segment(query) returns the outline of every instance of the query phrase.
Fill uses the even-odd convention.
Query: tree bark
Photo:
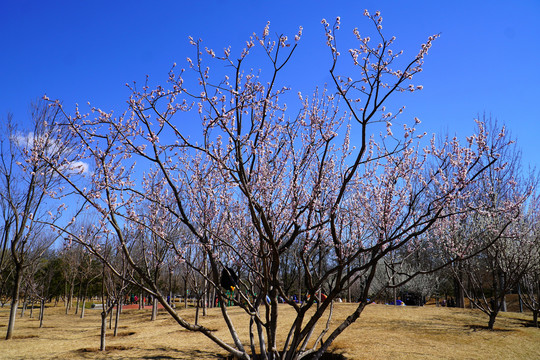
[[[465,306],[465,296],[463,288],[464,284],[463,273],[461,269],[461,264],[457,264],[458,267],[457,272],[454,279],[454,295],[456,299],[456,307],[460,308],[464,308]]]
[[[322,344],[321,346],[311,359],[316,360],[321,358],[324,353],[335,339],[339,335],[349,326],[357,320],[364,309],[366,304],[362,299],[362,301],[354,312],[346,318],[346,320],[341,323],[329,336]]]
[[[109,323],[109,329],[112,329],[112,323],[113,315],[112,308],[114,307],[114,303],[109,299],[107,301],[107,306],[111,308],[108,312],[110,316]]]
[[[156,297],[152,297],[152,310],[151,321],[155,321],[157,318],[157,314],[158,302]]]
[[[75,314],[78,314],[79,309],[79,305],[81,301],[82,285],[82,281],[79,286],[79,289],[77,299],[76,305]]]
[[[187,273],[186,276],[184,280],[184,303],[186,310],[188,307],[188,295],[187,278]]]
[[[199,315],[200,301],[202,300],[198,299],[197,300],[196,305],[195,318],[195,322],[194,320],[195,325],[198,325],[199,323]]]
[[[100,351],[105,351],[106,345],[106,333],[107,317],[107,313],[105,309],[101,312],[101,323],[100,342]],[[105,306],[105,303],[103,303],[103,306]]]
[[[119,302],[118,301],[115,314],[115,318],[114,331],[113,336],[116,337],[117,335],[118,326],[120,313],[121,311],[121,303]]]
[[[506,298],[505,294],[507,290],[506,289],[506,283],[504,275],[502,271],[500,272],[499,273],[499,281],[500,291],[502,295],[502,300],[500,309],[501,311],[506,312],[507,310],[507,305]]]
[[[66,313],[67,315],[72,306],[72,302],[74,287],[74,281],[73,281],[68,284],[69,288],[69,292],[67,292]]]
[[[45,302],[45,298],[42,298],[40,304],[40,310],[39,317],[40,323],[39,327],[42,328],[43,324],[44,314]]]
[[[203,283],[203,296],[202,300],[203,316],[207,316],[208,298],[208,280],[207,282],[208,269],[206,256],[206,252],[203,252],[203,258],[204,256],[203,263],[204,278]]]
[[[517,288],[518,294],[519,308],[519,312],[522,313],[523,313],[523,303],[521,289],[520,283],[518,282]]]
[[[491,312],[489,316],[488,328],[489,330],[493,330],[495,321],[498,314],[498,312]]]
[[[22,318],[23,317],[27,307],[27,303],[28,299],[27,290],[25,290],[25,292],[23,300],[23,305],[21,311],[20,317]]]
[[[16,266],[15,277],[15,281],[12,294],[12,300],[9,319],[8,324],[6,336],[6,341],[12,339],[17,309],[19,301],[19,293],[21,284],[22,274],[22,266]]]
[[[87,295],[88,285],[88,281],[85,286],[85,288],[83,296],[82,306],[80,318],[84,318],[85,312],[85,307]]]
[[[70,289],[68,303],[68,310],[71,310],[73,301],[73,297],[75,281],[72,281],[70,284]]]

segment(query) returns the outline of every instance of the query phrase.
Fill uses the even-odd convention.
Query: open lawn
[[[477,310],[436,307],[432,305],[421,307],[399,307],[373,304],[368,306],[358,321],[343,333],[333,344],[332,351],[341,354],[347,359],[540,359],[540,329],[531,327],[531,315],[511,312],[501,314],[495,323],[495,331],[485,330],[487,316]],[[121,316],[118,336],[114,338],[110,329],[107,334],[107,352],[98,352],[99,343],[100,319],[99,310],[87,309],[84,320],[73,314],[65,315],[65,309],[60,306],[46,308],[44,326],[40,330],[35,309],[33,319],[28,319],[29,310],[23,318],[17,317],[13,339],[9,341],[4,340],[9,308],[0,308],[0,359],[7,359],[215,359],[226,353],[202,335],[183,330],[161,309],[157,321],[150,321],[151,310],[127,309]],[[201,322],[225,338],[225,326],[220,317],[218,309],[210,309],[207,317],[201,318]],[[335,304],[334,323],[351,312],[354,304]],[[282,304],[283,308],[280,318],[284,325],[290,323],[294,314]],[[247,322],[237,323],[239,333],[247,339]],[[179,311],[191,321],[194,316],[194,309],[183,309]],[[237,308],[228,308],[235,319],[245,316]]]

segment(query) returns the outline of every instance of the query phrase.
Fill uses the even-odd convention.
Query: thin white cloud
[[[30,150],[34,145],[36,139],[33,132],[30,132],[26,134],[19,133],[11,137],[11,141],[17,146],[24,149]],[[85,174],[89,173],[89,164],[85,162],[81,161],[75,161],[63,166],[59,171],[65,171],[69,174]],[[51,141],[49,138],[49,142],[46,153],[49,154],[53,154],[60,151],[61,147],[59,142],[55,141]],[[64,148],[63,153],[68,153],[70,152],[68,148]]]
[[[85,174],[89,172],[89,164],[85,162],[81,161],[75,161],[70,163],[67,167],[67,171],[74,174]]]

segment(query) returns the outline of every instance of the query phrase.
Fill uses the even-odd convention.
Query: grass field
[[[476,310],[437,307],[430,305],[422,307],[398,307],[372,304],[368,306],[358,321],[343,333],[333,344],[332,351],[341,354],[347,359],[540,359],[540,329],[530,327],[531,315],[511,312],[501,314],[495,325],[495,331],[484,330],[488,320],[485,315]],[[87,310],[84,320],[73,314],[65,315],[63,306],[46,308],[44,327],[40,329],[36,310],[33,319],[28,318],[28,310],[24,318],[17,317],[13,339],[9,341],[4,340],[9,308],[0,308],[0,359],[216,359],[225,354],[219,347],[199,334],[183,330],[161,309],[157,321],[150,321],[150,310],[125,310],[121,316],[118,337],[112,337],[112,330],[108,330],[107,337],[108,351],[98,352],[100,323],[99,310]],[[210,309],[208,317],[202,318],[202,323],[226,338],[223,322],[217,309]],[[231,315],[235,318],[239,333],[247,340],[247,321],[242,322],[243,313],[238,308],[230,308]],[[344,318],[353,308],[354,304],[335,304],[334,322]],[[285,329],[294,314],[284,306],[279,318]],[[194,309],[182,309],[181,314],[189,319],[194,317]]]

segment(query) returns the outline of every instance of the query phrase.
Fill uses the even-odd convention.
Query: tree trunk
[[[40,308],[39,319],[40,323],[39,327],[42,328],[43,324],[44,314],[45,302],[45,298],[42,298],[40,304]]]
[[[157,315],[158,301],[156,297],[154,295],[152,298],[152,310],[151,321],[155,321],[157,319]]]
[[[328,348],[332,343],[344,330],[358,319],[365,308],[366,302],[364,301],[365,297],[363,296],[360,304],[354,312],[346,318],[346,320],[341,323],[328,337],[324,342],[322,342],[321,346],[311,359],[315,360],[319,360],[328,349]]]
[[[23,317],[27,307],[27,294],[25,290],[25,292],[23,301],[23,305],[22,307],[20,316],[21,318]]]
[[[198,325],[199,323],[199,315],[200,301],[198,298],[196,304],[195,321],[195,325]]]
[[[504,273],[503,275],[502,270],[499,274],[500,293],[504,295],[502,295],[502,301],[501,308],[500,306],[501,311],[506,312],[507,310],[507,305],[505,293],[506,291],[506,283]]]
[[[347,265],[347,302],[350,303],[351,301],[351,292],[350,275],[350,265]]]
[[[187,278],[187,273],[186,276],[184,280],[184,303],[186,310],[188,307],[188,295]]]
[[[113,315],[112,308],[110,312],[109,310],[110,319],[109,320],[109,329],[112,329],[112,321]],[[111,308],[115,306],[114,305],[110,299],[108,299],[107,304],[108,304],[108,308],[111,307]]]
[[[520,284],[518,281],[517,288],[518,294],[519,308],[519,312],[522,313],[523,313],[523,303],[521,289]]]
[[[14,282],[15,281],[12,294],[12,300],[9,319],[6,336],[6,341],[12,338],[14,327],[17,309],[18,309],[19,298],[19,294],[21,282],[22,274],[22,268],[19,266],[16,267]]]
[[[68,306],[67,311],[71,310],[72,306],[73,299],[74,287],[75,281],[72,281],[70,284],[70,288],[68,302]]]
[[[85,290],[83,296],[82,306],[80,318],[84,318],[85,312],[85,306],[87,294],[88,287],[88,283],[86,283]]]
[[[169,304],[172,308],[173,301],[174,303],[173,297],[172,280],[173,271],[170,267],[169,272]]]
[[[539,327],[538,316],[540,311],[538,310],[534,311],[533,312],[533,325],[538,328]]]
[[[458,264],[459,267],[457,271],[458,271],[454,278],[454,296],[456,299],[456,307],[460,308],[464,308],[465,306],[465,297],[463,287],[463,275],[462,273],[460,264]]]
[[[208,280],[207,282],[208,268],[207,263],[206,252],[203,252],[203,258],[204,256],[203,265],[204,276],[203,285],[203,295],[202,300],[203,316],[207,316],[208,298]]]
[[[67,307],[68,291],[68,282],[66,281],[64,285],[64,305],[66,308],[66,315],[67,313]]]
[[[498,313],[496,312],[491,312],[489,316],[488,328],[489,330],[493,330],[495,321]]]
[[[106,333],[107,317],[107,313],[104,308],[101,314],[101,324],[100,343],[100,351],[105,351],[106,345],[106,341],[105,343],[106,337]],[[103,306],[105,306],[105,303],[103,303]]]
[[[71,309],[71,302],[73,291],[73,285],[70,281],[70,283],[66,283],[66,309],[65,311],[66,315],[68,314],[70,309]]]
[[[29,317],[32,318],[33,318],[33,313],[34,303],[34,299],[32,296],[30,303],[30,313]]]
[[[86,298],[86,296],[83,296],[82,300],[82,304],[80,318],[83,319],[85,315]]]
[[[113,336],[116,337],[117,335],[118,326],[120,313],[121,311],[121,302],[118,302],[117,305],[115,314],[115,318],[114,331]]]
[[[79,309],[79,305],[81,301],[82,285],[82,281],[79,286],[79,290],[78,292],[76,305],[75,314],[78,314]]]
[[[298,277],[298,303],[302,303],[302,279],[305,279],[305,275],[304,277],[300,271],[300,273]]]

